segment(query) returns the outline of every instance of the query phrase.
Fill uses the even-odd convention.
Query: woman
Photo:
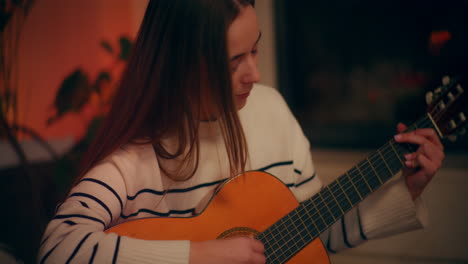
[[[59,206],[44,235],[39,257],[41,263],[81,262],[158,263],[265,263],[264,248],[262,243],[252,238],[238,238],[198,242],[182,241],[147,241],[103,233],[106,228],[137,218],[170,216],[184,217],[196,214],[206,206],[217,186],[225,180],[247,170],[263,170],[275,175],[287,185],[299,201],[304,200],[320,190],[322,183],[315,173],[307,139],[281,96],[273,89],[255,84],[260,78],[257,66],[257,46],[261,35],[254,9],[254,0],[150,0],[130,61],[121,82],[108,117],[83,163],[83,169],[64,203]],[[420,205],[413,203],[441,165],[443,154],[441,144],[432,130],[421,129],[414,132],[400,135],[399,141],[421,145],[417,152],[408,156],[407,165],[418,169],[408,172],[404,178],[391,182],[377,191],[324,234],[322,238],[331,252],[356,245],[369,238],[380,237],[421,227]]]

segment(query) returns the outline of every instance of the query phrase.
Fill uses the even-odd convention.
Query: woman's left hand
[[[398,134],[395,137],[395,141],[401,143],[407,143],[414,144],[419,146],[416,152],[404,155],[406,159],[405,164],[406,166],[403,170],[403,175],[405,178],[406,184],[413,199],[413,200],[420,196],[424,189],[431,180],[435,174],[441,167],[445,156],[443,146],[438,136],[434,130],[429,128],[419,129],[405,133],[402,132],[407,128],[404,124],[399,123],[397,127]]]

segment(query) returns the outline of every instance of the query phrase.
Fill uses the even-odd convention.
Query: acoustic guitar
[[[229,180],[220,187],[207,206],[199,215],[187,218],[150,218],[135,220],[112,227],[105,232],[114,232],[120,235],[149,240],[184,240],[199,241],[252,235],[265,245],[265,255],[268,263],[330,263],[327,253],[318,236],[366,197],[385,183],[404,166],[404,154],[416,151],[416,146],[408,144],[399,144],[392,139],[343,175],[304,202],[299,203],[287,187],[277,178],[267,173],[256,171],[247,172]],[[442,86],[433,93],[429,93],[426,99],[434,99],[429,105],[426,114],[407,129],[433,128],[442,139],[461,131],[467,123],[468,98],[461,85],[445,76]]]

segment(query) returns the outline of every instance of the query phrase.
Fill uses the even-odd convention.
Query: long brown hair
[[[124,144],[135,142],[152,144],[158,158],[167,159],[181,158],[181,167],[186,169],[175,172],[169,172],[160,167],[168,176],[175,180],[185,180],[193,176],[198,167],[199,147],[198,128],[200,115],[208,110],[203,108],[207,102],[214,107],[225,143],[232,175],[244,171],[247,158],[247,146],[243,132],[233,101],[230,71],[228,65],[228,57],[226,36],[228,27],[240,12],[241,8],[250,5],[254,6],[254,0],[150,0],[143,19],[129,62],[114,96],[112,106],[93,142],[81,162],[80,172],[74,183],[78,182],[87,171]],[[175,151],[169,151],[163,144],[163,139],[169,135],[175,137],[177,143]]]

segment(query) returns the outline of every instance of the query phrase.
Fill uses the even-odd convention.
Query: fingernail
[[[411,156],[411,154],[406,154],[404,155],[405,159],[409,159]]]
[[[398,134],[394,136],[395,140],[397,140],[397,141],[401,139],[403,137],[399,134]]]
[[[405,161],[406,166],[408,167],[412,167],[412,162],[410,161]]]

